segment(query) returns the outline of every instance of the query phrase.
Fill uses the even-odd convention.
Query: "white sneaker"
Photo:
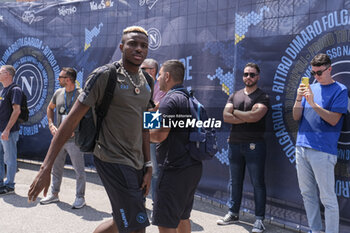
[[[72,203],[72,208],[75,209],[79,209],[86,205],[84,197],[76,197],[76,198],[73,204]]]
[[[264,231],[265,229],[265,227],[263,223],[263,220],[259,219],[257,219],[254,224],[254,226],[252,230],[253,233],[260,233]]]
[[[52,203],[59,202],[59,200],[58,195],[55,195],[51,193],[52,194],[50,194],[44,198],[40,200],[40,204],[44,205]]]

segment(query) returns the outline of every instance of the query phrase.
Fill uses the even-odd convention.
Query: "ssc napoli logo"
[[[31,37],[27,37],[19,39],[9,46],[1,58],[0,65],[10,64],[14,66],[16,70],[16,74],[13,81],[19,85],[27,97],[29,113],[29,120],[20,126],[20,135],[34,135],[38,133],[40,128],[43,128],[47,126],[46,110],[55,89],[56,84],[60,69],[54,56],[51,50],[48,46],[43,45],[43,42],[39,39]]]
[[[160,47],[161,43],[161,35],[158,29],[154,28],[150,28],[148,31],[149,41],[149,49],[154,50],[158,49]]]
[[[20,59],[20,63],[17,64],[17,70],[15,78],[15,82],[19,85],[28,97],[27,102],[28,100],[28,108],[33,110],[30,115],[34,115],[34,112],[41,108],[43,104],[40,100],[40,98],[43,94],[45,86],[47,86],[43,84],[48,82],[43,78],[47,79],[46,71],[39,68],[36,66],[40,63],[36,58],[29,56],[25,56]],[[21,63],[22,61],[30,62],[32,63]],[[36,88],[35,89],[34,84],[36,84]]]
[[[146,213],[141,212],[137,214],[136,218],[137,222],[141,224],[146,222],[147,218],[147,217]]]

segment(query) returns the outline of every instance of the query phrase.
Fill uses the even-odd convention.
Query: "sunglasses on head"
[[[244,73],[243,76],[246,77],[251,76],[249,77],[253,78],[259,74],[253,73]]]
[[[314,72],[316,71],[311,71],[311,75],[313,76],[318,75],[316,76],[320,76],[324,73],[323,72],[327,70],[330,66],[327,67],[323,70],[321,72],[321,70]]]

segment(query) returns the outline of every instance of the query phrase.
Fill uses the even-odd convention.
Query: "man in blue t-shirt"
[[[322,226],[317,186],[320,194],[320,199],[325,208],[325,217],[326,233],[339,233],[339,209],[335,189],[334,167],[337,161],[337,144],[343,120],[343,116],[347,111],[348,100],[347,89],[345,86],[333,80],[331,74],[332,67],[330,58],[325,54],[318,54],[312,59],[311,63],[312,69],[311,73],[315,78],[317,82],[311,85],[301,83],[297,91],[297,95],[293,110],[293,118],[300,121],[296,144],[296,165],[299,185],[303,198],[309,226],[312,232],[321,232]]]
[[[0,81],[4,87],[0,92],[0,132],[1,136],[0,143],[0,194],[8,194],[14,192],[15,185],[14,181],[17,168],[17,143],[19,136],[19,124],[17,120],[21,112],[20,107],[22,96],[22,92],[20,88],[12,82],[16,71],[14,67],[10,65],[3,65],[0,69]],[[5,176],[5,172],[4,165],[6,162],[7,168],[6,174]],[[6,181],[4,182],[4,177],[6,177]]]
[[[160,143],[157,147],[157,161],[161,164],[159,177],[157,182],[153,214],[152,224],[157,225],[160,233],[173,231],[182,232],[191,232],[191,225],[189,219],[193,204],[195,191],[202,175],[202,163],[192,158],[186,148],[189,142],[189,128],[181,127],[177,124],[172,124],[169,122],[181,122],[187,120],[187,116],[191,117],[188,98],[181,92],[185,90],[183,84],[185,68],[183,64],[177,60],[165,61],[160,70],[158,80],[161,91],[168,92],[160,102],[159,110],[162,114],[165,125],[159,129],[154,129],[150,131],[151,142]]]

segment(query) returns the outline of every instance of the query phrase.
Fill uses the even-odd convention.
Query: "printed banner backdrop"
[[[77,84],[82,86],[89,73],[98,66],[120,59],[121,55],[118,47],[122,31],[126,26],[139,25],[148,30],[150,47],[148,57],[157,59],[160,63],[173,58],[180,59],[186,66],[185,84],[195,92],[195,96],[208,108],[208,115],[222,121],[222,112],[228,97],[233,91],[243,88],[242,78],[243,68],[248,61],[258,63],[262,71],[259,86],[270,95],[271,109],[268,116],[266,177],[268,198],[266,215],[268,219],[274,220],[293,228],[303,230],[307,229],[307,222],[297,181],[295,165],[295,141],[298,124],[292,119],[291,112],[300,78],[304,76],[310,77],[311,82],[316,82],[310,75],[310,60],[319,52],[327,53],[332,58],[333,68],[332,74],[334,79],[350,87],[350,82],[347,78],[350,73],[350,0],[190,0],[141,0],[137,1],[109,0],[31,3],[8,3],[0,5],[0,64],[13,64],[17,70],[15,81],[21,85],[27,96],[30,113],[30,120],[22,125],[20,133],[19,152],[22,158],[43,160],[51,140],[46,114],[46,109],[54,92],[59,86],[57,78],[61,68],[67,66],[75,67],[78,72]],[[227,138],[229,134],[230,126],[224,123],[218,132],[220,150],[214,159],[205,163],[203,176],[198,189],[198,194],[225,204],[228,198],[228,183],[229,179]],[[350,232],[350,173],[349,169],[350,151],[350,118],[347,115],[339,142],[338,161],[336,168],[336,191],[339,201],[341,221],[341,232]],[[253,190],[248,175],[245,180],[242,210],[254,213]]]

